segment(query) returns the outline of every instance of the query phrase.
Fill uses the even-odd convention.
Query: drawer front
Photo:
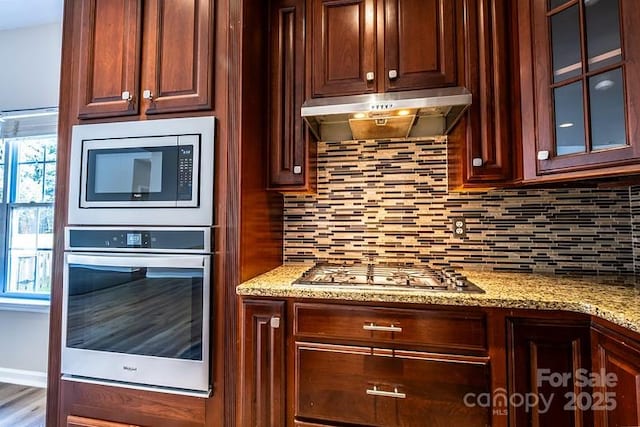
[[[294,332],[296,336],[306,338],[357,340],[369,344],[373,342],[384,344],[395,344],[430,347],[436,350],[458,350],[487,351],[486,328],[486,319],[484,313],[434,310],[397,309],[321,304],[295,303]]]
[[[298,419],[363,425],[380,427],[389,426],[417,427],[432,426],[447,426],[484,427],[489,425],[489,408],[475,405],[475,396],[489,392],[490,381],[488,358],[478,357],[437,355],[419,352],[399,351],[308,343],[296,343],[295,414]]]

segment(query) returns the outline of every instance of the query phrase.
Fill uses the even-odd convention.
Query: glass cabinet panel
[[[592,150],[599,150],[618,147],[625,146],[627,141],[626,134],[622,69],[618,68],[611,71],[600,74],[589,78],[589,93],[591,109],[590,114]]]
[[[582,0],[567,2],[549,0],[547,13],[550,51],[552,61],[549,78],[549,88],[554,110],[552,123],[554,143],[552,149],[555,156],[572,155],[618,148],[628,145],[627,138],[625,101],[625,65],[621,39],[620,0]]]
[[[587,52],[589,60],[589,70],[597,70],[620,61],[622,54],[620,38],[620,28],[618,0],[584,0],[587,40]]]
[[[575,83],[559,87],[554,90],[554,96],[556,116],[555,130],[556,138],[556,154],[561,155],[579,153],[586,151],[584,126],[584,115],[582,107],[583,90],[581,81]]]
[[[564,4],[571,0],[549,0],[549,10],[551,10],[563,5]]]
[[[576,5],[556,14],[551,16],[551,33],[553,61],[554,82],[558,82],[569,78],[578,76],[582,73],[581,50],[581,43],[579,19],[579,7]]]

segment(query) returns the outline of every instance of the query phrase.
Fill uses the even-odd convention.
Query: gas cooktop
[[[449,291],[469,293],[483,293],[485,292],[461,274],[450,268],[436,269],[425,266],[407,266],[399,264],[366,264],[362,263],[348,264],[318,263],[293,283],[294,286],[324,286],[345,287],[363,289],[414,290],[441,291]]]

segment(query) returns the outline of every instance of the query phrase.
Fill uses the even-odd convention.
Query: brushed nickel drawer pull
[[[395,326],[392,324],[389,326],[383,326],[375,325],[374,323],[371,323],[363,325],[363,329],[365,330],[372,331],[395,332],[402,332],[403,329],[401,327]]]
[[[389,391],[378,390],[377,386],[374,386],[373,389],[367,389],[366,392],[367,395],[386,397],[396,398],[400,399],[404,399],[406,398],[406,394],[398,391],[397,387],[396,389],[395,387],[393,392]]]

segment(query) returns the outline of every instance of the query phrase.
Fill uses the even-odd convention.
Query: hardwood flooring
[[[43,427],[45,424],[46,390],[42,388],[36,388],[17,385],[0,383],[0,427]]]

